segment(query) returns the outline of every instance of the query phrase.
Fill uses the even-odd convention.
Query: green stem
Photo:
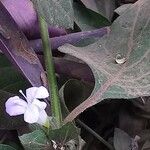
[[[47,73],[48,85],[49,90],[51,97],[51,104],[52,116],[55,117],[59,124],[59,126],[62,122],[62,117],[60,103],[59,95],[58,90],[56,78],[55,74],[53,61],[51,48],[50,45],[49,40],[48,27],[46,22],[43,17],[39,16],[39,22],[41,35],[43,47],[43,49],[45,64]]]

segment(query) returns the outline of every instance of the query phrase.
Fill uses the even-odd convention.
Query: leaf
[[[131,7],[132,7],[132,4],[125,4],[121,6],[116,9],[115,12],[120,15],[121,15]]]
[[[88,9],[82,5],[74,2],[73,6],[74,8],[75,23],[79,26],[81,30],[89,30],[98,28],[110,25],[110,22],[104,17],[96,12],[92,11],[93,10]]]
[[[114,144],[115,150],[131,150],[132,144],[132,140],[130,136],[126,133],[120,129],[118,128],[116,128],[114,134]]]
[[[147,140],[144,144],[141,150],[149,150],[150,148],[150,140]]]
[[[63,85],[59,91],[60,95],[59,93],[61,100],[62,100],[65,105],[66,103],[66,105],[69,110],[70,111],[77,106],[87,98],[90,94],[93,88],[94,87],[89,84],[84,84],[86,83],[73,79],[68,80],[64,85]]]
[[[21,89],[26,89],[29,85],[25,79],[19,74],[6,58],[3,54],[0,54],[0,129],[16,129],[20,127],[25,125],[25,123],[22,116],[12,117],[7,114],[5,108],[5,103],[9,97],[14,96],[15,92],[16,93],[18,94],[18,90]]]
[[[34,149],[38,150],[42,150],[51,149],[51,147],[46,135],[44,131],[40,130],[36,130],[32,132],[31,133],[25,134],[19,137],[20,140],[22,144],[25,149],[26,150],[34,150]]]
[[[70,123],[63,125],[61,128],[53,130],[49,130],[48,135],[48,136],[50,140],[55,142],[59,145],[65,146],[64,145],[71,141],[75,141],[77,146],[78,144],[79,146],[79,140],[78,142],[79,138],[78,140],[80,134],[80,130],[78,128],[77,129],[73,123]]]
[[[30,0],[32,1],[34,5],[37,10],[38,13],[46,19],[47,23],[53,26],[59,26],[69,28],[73,28],[73,15],[72,0],[43,0],[45,1],[39,0]]]
[[[19,89],[26,89],[28,86],[29,88],[29,84],[21,74],[12,66],[6,57],[2,54],[0,54],[0,90],[1,90],[11,93],[18,93]]]
[[[8,145],[2,144],[0,144],[0,149],[3,150],[16,150],[16,149]]]
[[[88,108],[96,104],[105,99],[110,98],[122,98],[126,99],[150,95],[150,38],[149,40],[150,32],[150,8],[149,10],[150,0],[139,0],[127,11],[122,15],[112,24],[110,34],[107,35],[101,38],[98,42],[83,48],[79,48],[72,46],[68,44],[59,48],[60,52],[64,52],[74,56],[86,62],[91,68],[95,77],[95,87],[90,97],[73,110],[70,114],[66,119],[65,122],[72,121],[75,117]],[[116,63],[116,57],[119,53],[123,59],[124,57],[126,61],[122,64]]]
[[[17,69],[21,71],[21,72],[33,86],[41,86],[42,84],[40,76],[41,76],[41,73],[44,74],[44,71],[42,66],[37,56],[32,48],[30,47],[28,42],[25,36],[19,28],[6,9],[0,1],[0,20],[2,20],[0,23],[0,49],[8,58],[16,67]]]
[[[111,20],[113,16],[115,7],[116,7],[115,4],[115,0],[81,0],[84,5],[88,8],[102,15],[107,18],[107,19],[111,21]]]

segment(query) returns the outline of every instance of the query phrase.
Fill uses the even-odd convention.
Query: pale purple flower
[[[23,94],[22,90],[19,90],[19,92],[23,95],[26,100],[26,101],[22,99],[17,96],[11,97],[7,100],[5,104],[6,110],[7,113],[11,116],[15,116],[19,115],[24,114],[24,118],[25,122],[30,123],[37,123],[42,125],[46,124],[47,118],[48,117],[46,112],[45,109],[47,105],[46,103],[39,100],[38,99],[46,98],[50,95],[49,94],[46,88],[42,86],[38,87],[32,87],[27,89],[26,91],[26,95]]]

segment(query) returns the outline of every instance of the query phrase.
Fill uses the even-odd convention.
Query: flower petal
[[[29,105],[26,110],[24,114],[24,120],[29,123],[36,123],[39,117],[39,110],[37,106],[33,105]]]
[[[39,117],[37,123],[41,125],[45,125],[47,121],[48,117],[48,116],[45,110],[42,110],[39,115]]]
[[[26,92],[27,99],[30,103],[31,101],[32,103],[33,99],[37,98],[41,99],[39,98],[46,98],[50,95],[49,94],[47,90],[44,86],[39,86],[41,87],[32,87],[27,89]]]
[[[34,99],[32,103],[32,104],[37,106],[40,110],[40,111],[45,109],[47,105],[46,102],[41,102],[40,100],[36,99]]]
[[[6,111],[10,116],[14,116],[24,114],[25,110],[26,110],[27,104],[24,100],[21,99],[17,96],[13,96],[15,97],[11,97],[6,101],[5,105],[6,109]]]

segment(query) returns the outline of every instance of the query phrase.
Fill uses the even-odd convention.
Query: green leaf
[[[6,57],[2,54],[0,54],[0,90],[6,91],[11,93],[15,93],[17,92],[18,94],[19,89],[24,89],[28,86],[30,85],[27,83],[27,79],[26,81],[20,73],[18,73],[18,72],[11,64]]]
[[[40,130],[36,130],[30,133],[26,134],[25,134],[19,137],[20,140],[22,144],[25,149],[26,150],[36,150],[34,149],[39,150],[44,150],[53,148],[51,146],[51,145],[48,140],[46,135],[44,131]]]
[[[37,10],[37,11],[41,16],[45,18],[48,24],[53,26],[57,26],[69,28],[73,28],[73,20],[74,22],[73,17],[74,19],[73,15],[72,0],[30,0],[32,1],[34,5]]]
[[[0,144],[0,150],[16,150],[16,149],[8,145]]]
[[[63,125],[61,128],[53,130],[49,130],[48,135],[48,136],[50,140],[56,142],[57,145],[60,145],[65,146],[68,142],[73,141],[77,144],[75,145],[79,145],[79,141],[78,141],[79,139],[80,131],[79,129],[75,127],[73,123],[70,123]]]
[[[59,91],[61,100],[62,100],[65,105],[66,103],[66,105],[70,112],[72,110],[82,102],[89,96],[90,96],[91,92],[92,92],[93,86],[92,86],[89,84],[87,84],[81,81],[73,79],[69,80],[63,85]]]
[[[5,103],[7,100],[9,98],[15,95],[13,94],[16,93],[18,94],[19,89],[23,89],[27,87],[29,85],[25,79],[19,74],[6,58],[5,56],[1,54],[0,57],[0,129],[15,129],[20,127],[21,126],[25,125],[25,123],[23,120],[23,119],[22,115],[18,116],[9,116],[6,112]]]
[[[64,52],[74,56],[86,62],[91,68],[95,77],[95,87],[90,97],[82,103],[75,109],[71,113],[66,119],[65,121],[72,121],[75,117],[88,108],[96,104],[105,99],[110,98],[122,98],[126,99],[133,98],[141,96],[150,96],[150,34],[150,22],[149,18],[150,10],[149,8],[150,2],[149,0],[139,0],[130,8],[114,21],[110,29],[110,33],[102,38],[97,42],[93,44],[83,48],[79,48],[72,46],[68,44],[59,48],[60,52]]]
[[[100,14],[105,17],[109,20],[111,21],[111,20],[113,16],[115,7],[116,7],[115,0],[81,0],[84,5],[88,8]]]
[[[110,22],[104,17],[96,12],[92,11],[93,10],[88,9],[82,5],[78,4],[79,3],[74,3],[73,5],[74,9],[74,13],[75,19],[76,24],[80,27],[81,30],[89,30],[98,28],[110,25]]]

